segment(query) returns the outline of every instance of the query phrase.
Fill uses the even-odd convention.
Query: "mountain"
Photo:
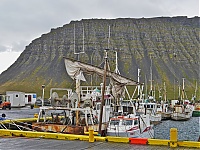
[[[122,75],[137,80],[137,69],[141,68],[141,82],[147,83],[149,88],[150,72],[150,67],[152,68],[153,84],[156,90],[162,88],[165,81],[169,99],[177,98],[178,94],[178,85],[182,85],[182,78],[185,78],[185,88],[190,99],[195,90],[195,83],[200,80],[199,70],[200,72],[199,57],[199,33],[200,29],[199,25],[200,17],[188,18],[184,16],[176,17],[139,18],[96,19],[84,19],[80,21],[72,21],[64,26],[53,29],[48,33],[32,41],[25,49],[14,63],[5,71],[0,76],[0,93],[10,90],[15,90],[27,92],[37,92],[40,96],[42,91],[41,87],[42,83],[46,85],[46,97],[48,97],[50,87],[57,87],[74,88],[75,84],[71,79],[66,72],[64,64],[63,56],[80,60],[81,61],[98,66],[104,61],[104,50],[109,48],[108,53],[110,67],[114,72],[115,66],[115,51],[119,52],[118,53],[119,69]],[[93,75],[93,83],[98,82],[98,84],[102,81],[97,77]],[[87,77],[88,81],[83,84],[90,84],[90,77]],[[73,54],[75,53],[80,52],[80,55]]]

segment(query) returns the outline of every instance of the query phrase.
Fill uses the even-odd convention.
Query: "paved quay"
[[[137,145],[122,143],[101,142],[98,142],[90,143],[86,141],[77,141],[61,140],[43,139],[39,138],[35,138],[15,137],[0,137],[0,150],[52,150],[101,150],[179,150],[196,149],[194,148],[182,148],[180,147],[176,148],[172,148],[165,146],[159,146],[141,145]]]

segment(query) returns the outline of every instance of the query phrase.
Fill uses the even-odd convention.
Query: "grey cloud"
[[[6,50],[5,47],[8,46],[12,47],[12,51],[23,51],[26,45],[28,45],[31,41],[45,33],[49,32],[51,28],[56,28],[68,23],[72,20],[77,20],[93,18],[119,18],[128,17],[132,18],[149,17],[167,16],[180,15],[184,15],[193,16],[198,15],[199,11],[198,4],[199,6],[198,0],[161,0],[105,0],[19,0],[21,1],[13,0],[1,0],[0,7],[0,46],[0,52]]]

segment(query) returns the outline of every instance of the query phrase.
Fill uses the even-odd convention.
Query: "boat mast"
[[[164,100],[166,104],[167,99],[166,90],[166,86],[164,81]]]
[[[80,106],[80,98],[81,100],[80,92],[81,94],[80,89],[80,79],[76,79],[76,92],[78,96],[78,99],[76,103],[76,108],[79,108]],[[85,53],[84,48],[84,26],[82,22],[83,30],[83,51],[81,52],[76,52],[75,49],[75,23],[74,26],[74,54],[77,55],[78,55],[78,61],[80,60],[79,56],[80,58],[80,53]],[[77,109],[76,114],[76,125],[78,125],[79,121],[79,112]]]
[[[148,91],[147,82],[147,77],[145,73],[145,97],[147,100],[148,96],[147,92],[148,93],[147,89]]]
[[[120,74],[118,67],[118,56],[117,51],[115,51],[116,55],[116,61],[115,68],[115,72],[116,74]]]
[[[185,97],[184,96],[185,90],[185,86],[184,82],[185,78],[181,78],[183,79],[183,85],[182,92],[182,96],[181,97],[184,102]]]
[[[141,97],[140,84],[138,84],[138,100],[142,99],[141,98]],[[142,70],[138,68],[138,83],[140,82],[140,70]]]
[[[106,82],[106,77],[108,66],[107,67],[108,63],[107,60],[108,62],[107,58],[108,60],[107,55],[107,50],[105,50],[105,58],[104,71],[103,82],[102,95],[101,106],[100,111],[99,126],[98,133],[101,134],[102,119],[103,113],[103,107],[105,103],[104,97]]]
[[[115,68],[115,72],[116,74],[120,74],[120,72],[118,68],[118,56],[117,51],[115,51],[116,55],[116,61]],[[125,85],[125,90],[127,94],[129,99],[131,99],[130,95],[126,86]]]
[[[179,101],[181,97],[180,96],[180,87],[181,85],[179,83],[178,88],[178,99]]]
[[[152,74],[152,59],[151,57],[151,61],[150,72],[150,96],[153,96],[153,84],[152,81],[153,83]]]
[[[109,25],[109,29],[108,38],[108,47],[107,47],[109,50],[110,42],[110,27]]]
[[[197,80],[196,83],[194,96],[193,99],[194,97],[194,101],[196,99],[197,87]]]

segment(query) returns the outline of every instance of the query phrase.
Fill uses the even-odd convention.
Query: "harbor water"
[[[169,120],[163,121],[159,124],[154,126],[155,136],[156,139],[169,139],[170,133],[170,128],[177,128],[178,130],[178,140],[191,141],[198,141],[198,140],[200,133],[200,117],[192,117],[190,120],[186,121],[175,121]],[[25,107],[23,108],[14,108],[10,110],[0,110],[0,115],[5,112],[7,119],[32,118],[33,118],[35,113],[37,113],[39,112],[39,108],[30,109],[29,107]]]
[[[108,150],[143,150],[164,150],[171,149],[170,147],[164,146],[141,145],[138,145],[122,143],[98,142],[90,143],[86,141],[56,140],[50,139],[34,138],[18,137],[14,138],[4,137],[0,137],[0,150],[9,150],[13,149],[18,150],[24,150],[31,149],[29,150],[47,149],[62,150],[66,149],[89,150],[103,150],[101,149]],[[199,137],[200,131],[199,132],[200,124],[200,118],[198,117],[194,117],[187,121],[170,121],[172,120],[163,121],[159,124],[155,126],[154,125],[155,134],[155,138],[158,139],[169,139],[169,136],[170,128],[177,128],[178,130],[178,141],[182,140],[197,141]],[[0,114],[5,113],[8,119],[31,118],[33,118],[34,114],[39,112],[39,108],[31,109],[26,107],[24,108],[18,109],[4,110],[0,110]],[[184,150],[189,149],[196,149],[194,148],[185,148],[176,147],[178,148],[173,148],[173,150],[184,149]]]

